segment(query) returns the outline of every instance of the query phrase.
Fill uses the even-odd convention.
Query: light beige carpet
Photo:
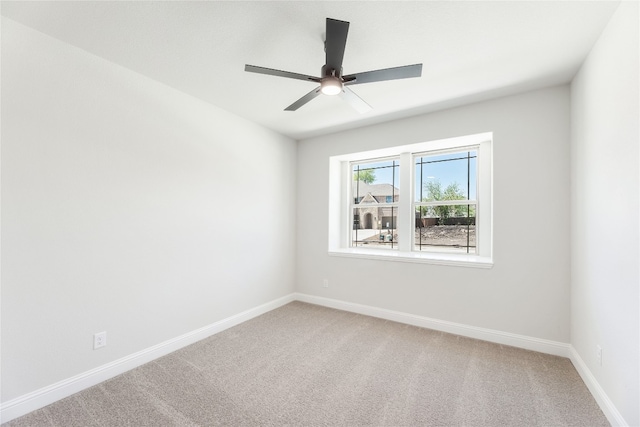
[[[6,424],[11,427],[34,426],[280,426],[609,426],[606,419],[568,359],[485,342],[298,302],[294,302]]]

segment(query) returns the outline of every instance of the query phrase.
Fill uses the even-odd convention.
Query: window
[[[415,162],[415,184],[414,209],[416,221],[414,249],[421,251],[464,253],[476,254],[477,157],[477,147],[471,147],[461,151],[438,153],[422,153],[414,156]]]
[[[492,266],[492,193],[492,133],[474,135],[338,156],[330,157],[329,242],[329,255],[485,267]]]
[[[385,247],[392,248],[397,247],[397,241],[398,237],[396,229],[398,208],[397,209],[400,194],[399,183],[399,158],[363,162],[355,162],[351,164],[353,178],[352,187],[352,192],[354,203],[351,207],[351,221],[353,225],[351,233],[351,247]]]

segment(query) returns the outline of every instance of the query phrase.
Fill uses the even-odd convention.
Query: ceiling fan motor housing
[[[321,75],[323,78],[328,77],[334,77],[341,78],[342,76],[342,70],[336,70],[333,68],[328,67],[326,64],[322,66],[321,71]]]
[[[341,71],[339,72],[333,68],[329,68],[325,63],[321,70],[321,90],[323,94],[328,95],[336,95],[342,92],[343,82],[341,76]]]

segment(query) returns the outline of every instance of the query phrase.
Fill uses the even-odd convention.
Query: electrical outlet
[[[98,333],[94,334],[94,350],[99,348],[104,347],[107,345],[107,340],[106,331],[105,331]]]
[[[323,282],[322,286],[325,288],[328,288],[329,287],[329,283],[328,279],[324,279]]]
[[[598,364],[601,365],[602,365],[602,349],[600,345],[597,345],[596,348],[596,359]]]

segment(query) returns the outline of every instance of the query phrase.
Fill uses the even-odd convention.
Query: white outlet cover
[[[106,331],[94,334],[94,350],[103,347],[105,347],[107,343],[106,338]]]

